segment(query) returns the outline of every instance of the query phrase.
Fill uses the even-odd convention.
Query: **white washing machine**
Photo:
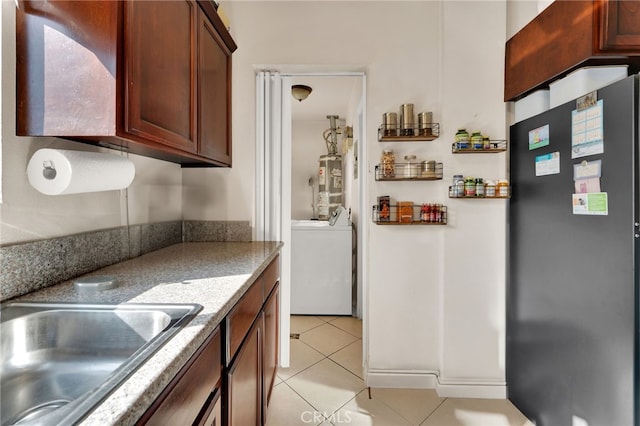
[[[292,220],[291,275],[291,314],[328,315],[352,315],[352,228],[349,222],[346,211],[342,210],[330,221]]]

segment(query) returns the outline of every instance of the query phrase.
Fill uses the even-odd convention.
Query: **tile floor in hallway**
[[[507,400],[441,398],[432,390],[371,388],[371,400],[363,382],[362,363],[362,336],[361,321],[350,317],[306,316],[291,316],[291,333],[299,334],[299,339],[291,338],[291,352],[290,367],[278,371],[268,411],[267,426],[307,425],[343,425],[364,426],[368,425],[473,426],[532,426],[530,422]]]

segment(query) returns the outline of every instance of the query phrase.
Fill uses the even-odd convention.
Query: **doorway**
[[[294,159],[302,158],[295,151],[307,147],[294,146],[293,133],[295,123],[308,120],[325,129],[330,127],[326,115],[339,115],[343,122],[343,127],[351,127],[353,131],[352,140],[339,142],[345,147],[345,197],[351,210],[351,218],[356,230],[355,245],[358,249],[354,257],[355,297],[354,315],[360,318],[366,317],[366,232],[362,232],[368,211],[365,205],[366,181],[366,77],[364,72],[283,73],[259,72],[257,79],[257,162],[256,233],[258,239],[276,238],[284,243],[281,255],[281,336],[288,336],[290,332],[291,258],[291,220],[293,215],[312,216],[313,212],[310,178],[317,178],[318,157],[315,153],[306,160],[313,164],[312,168],[294,169]],[[308,99],[298,103],[291,95],[292,84],[303,84],[311,87],[312,91]],[[289,339],[281,339],[281,366],[289,366]],[[320,132],[315,143],[310,139],[308,151],[326,152],[325,143]],[[362,343],[366,349],[366,332]],[[293,204],[299,203],[303,206],[293,208]],[[336,102],[347,103],[338,106]]]

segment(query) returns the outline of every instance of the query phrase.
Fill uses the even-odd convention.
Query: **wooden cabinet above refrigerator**
[[[231,54],[237,47],[210,1],[179,0],[174,1],[20,1],[16,12],[17,92],[17,135],[22,136],[55,136],[119,149],[188,166],[231,166]]]
[[[626,0],[622,1],[606,0],[556,0],[520,31],[507,41],[505,55],[505,78],[504,101],[516,100],[535,90],[546,87],[548,83],[580,67],[600,65],[615,65],[626,64],[630,65],[630,71],[640,71],[640,0]]]

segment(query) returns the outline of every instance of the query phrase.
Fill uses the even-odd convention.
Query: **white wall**
[[[136,177],[128,191],[128,198],[124,191],[110,191],[94,193],[54,196],[46,196],[33,189],[28,182],[25,171],[31,155],[38,149],[48,147],[92,151],[117,152],[55,138],[15,137],[16,100],[15,95],[15,2],[11,0],[2,0],[1,18],[2,24],[2,73],[1,77],[2,91],[2,190],[0,244],[9,244],[120,226],[127,224],[127,208],[130,224],[182,219],[182,172],[179,165],[133,155],[129,156],[136,166]]]
[[[396,200],[449,204],[450,222],[446,227],[428,226],[389,227],[373,225],[365,211],[360,232],[368,232],[370,242],[368,295],[365,320],[368,325],[368,383],[381,386],[435,386],[437,376],[442,393],[459,391],[472,395],[504,396],[504,375],[505,201],[448,200],[448,184],[456,172],[491,178],[505,177],[505,154],[486,156],[453,156],[449,147],[458,126],[485,132],[495,139],[504,139],[506,131],[503,95],[503,61],[506,36],[506,1],[435,2],[431,1],[403,2],[295,2],[233,1],[222,3],[231,22],[231,32],[239,47],[233,58],[233,130],[234,167],[230,170],[187,170],[183,173],[185,218],[229,219],[253,219],[253,179],[255,132],[255,70],[262,68],[304,71],[365,71],[367,75],[367,141],[363,141],[369,154],[369,164],[359,164],[359,178],[368,179],[369,193],[364,195],[372,206],[378,195],[389,194]],[[401,103],[414,103],[416,112],[433,111],[435,121],[441,123],[441,137],[435,142],[403,143],[380,143],[376,137],[383,112],[397,111]],[[406,154],[416,154],[419,160],[432,159],[445,162],[443,182],[375,182],[372,172],[383,148],[392,148],[400,160]],[[198,200],[214,193],[221,198],[215,206]],[[203,181],[211,182],[210,188],[204,188]]]

